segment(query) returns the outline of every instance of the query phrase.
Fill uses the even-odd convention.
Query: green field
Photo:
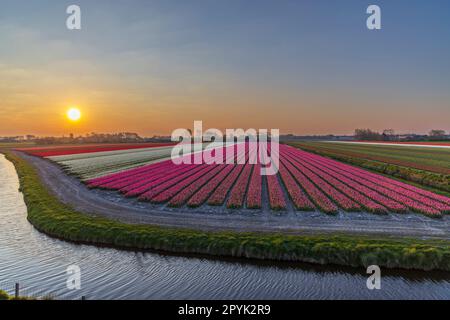
[[[367,145],[324,142],[296,142],[288,144],[296,147],[341,161],[345,162],[411,182],[439,191],[444,192],[448,195],[450,191],[450,149],[439,148],[393,146]]]

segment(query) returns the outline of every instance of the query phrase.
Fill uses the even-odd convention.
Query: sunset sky
[[[348,134],[358,127],[368,127],[378,130],[393,128],[400,132],[426,132],[432,128],[450,130],[450,0],[416,1],[412,0],[380,1],[364,1],[358,0],[332,1],[200,0],[122,1],[0,0],[0,135],[30,134],[47,135],[60,135],[72,133],[133,131],[142,135],[167,134],[180,127],[192,127],[194,120],[203,120],[205,127],[228,128],[278,128],[284,133],[311,134]],[[79,4],[82,11],[82,31],[70,31],[65,27],[66,9],[69,4]],[[382,31],[369,31],[366,27],[366,9],[369,4],[379,4],[382,10]],[[71,106],[77,106],[84,114],[79,122],[69,122],[65,115]]]

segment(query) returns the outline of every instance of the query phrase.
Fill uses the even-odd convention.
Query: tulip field
[[[108,174],[114,173],[148,164],[158,160],[170,157],[171,151],[171,147],[157,147],[150,148],[123,150],[102,152],[88,153],[59,156],[46,157],[48,159],[54,161],[63,167],[69,174],[77,176],[83,181]]]
[[[77,145],[59,146],[37,147],[31,147],[18,149],[16,150],[22,151],[35,156],[43,157],[47,157],[69,155],[82,154],[98,152],[103,152],[123,150],[127,150],[171,146],[174,144],[172,143],[136,143],[130,144],[122,143],[120,144],[91,144]]]
[[[173,144],[151,143],[142,143],[140,144],[98,145],[88,145],[84,147],[80,146],[32,148],[18,149],[28,154],[48,159],[59,164],[68,174],[73,175],[83,181],[134,168],[170,158]]]
[[[279,145],[279,169],[277,175],[261,176],[262,163],[249,164],[250,156],[248,150],[245,154],[239,155],[234,159],[245,159],[245,164],[175,164],[170,160],[162,160],[132,168],[123,167],[120,171],[106,174],[85,180],[88,187],[116,191],[126,197],[164,207],[181,208],[221,207],[231,211],[241,209],[257,212],[264,210],[279,212],[294,210],[300,213],[306,211],[319,211],[328,214],[336,214],[340,212],[369,212],[377,214],[400,213],[417,213],[437,218],[450,212],[450,198],[340,162],[285,145]],[[99,167],[114,168],[114,164],[105,164],[102,156],[90,158],[91,166],[95,168],[95,161],[101,163]],[[145,154],[147,151],[131,151],[124,156],[131,161],[138,161],[132,153]],[[276,153],[269,150],[266,154],[272,158]],[[63,158],[65,162],[83,160],[83,158],[74,160]]]

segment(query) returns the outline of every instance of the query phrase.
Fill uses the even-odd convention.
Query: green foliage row
[[[0,291],[0,301],[5,300],[9,300],[10,298],[10,297],[5,291],[1,290]]]
[[[28,209],[28,219],[37,229],[51,236],[73,242],[130,249],[168,251],[178,253],[192,253],[245,258],[311,262],[312,263],[345,265],[359,267],[374,264],[385,267],[430,270],[435,269],[450,270],[450,242],[443,240],[387,239],[376,239],[360,236],[332,235],[292,235],[257,233],[219,232],[206,232],[194,230],[168,228],[146,225],[132,225],[80,213],[56,199],[42,184],[34,168],[17,154],[7,153],[7,158],[14,163],[19,176],[21,187]]]
[[[367,169],[401,179],[432,189],[436,189],[449,197],[450,191],[450,175],[441,174],[428,171],[425,171],[407,167],[361,158],[357,158],[343,155],[311,146],[293,143],[291,145],[305,150],[311,152],[337,160],[361,167]]]
[[[2,290],[0,290],[0,301],[13,300],[34,300],[34,298],[24,297],[20,297],[16,298],[13,296],[8,295],[8,293]]]

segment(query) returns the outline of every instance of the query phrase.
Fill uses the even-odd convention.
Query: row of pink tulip
[[[387,208],[391,211],[400,213],[407,211],[407,207],[404,205],[390,198],[385,196],[370,188],[348,177],[330,169],[328,166],[319,162],[319,158],[315,158],[315,161],[310,158],[308,158],[308,154],[301,154],[294,152],[295,156],[302,159],[302,161],[308,163],[314,167],[318,170],[324,171],[347,185],[352,188],[359,191],[364,195],[373,200],[381,204]]]
[[[278,180],[278,176],[276,175],[268,175],[267,178],[267,182],[269,197],[269,201],[271,209],[276,210],[282,210],[286,209],[286,202],[283,193],[282,189]]]
[[[320,209],[324,212],[330,214],[334,214],[338,212],[338,207],[320,190],[303,174],[300,170],[295,167],[288,161],[282,160],[282,162],[287,168],[292,175],[299,184],[317,206]]]
[[[182,169],[178,166],[165,166],[161,167],[155,168],[154,169],[134,176],[117,180],[103,184],[99,187],[106,189],[119,190],[123,190],[127,192],[138,187],[138,186],[143,185],[160,177],[164,174],[166,175],[178,172]]]
[[[392,184],[395,185],[399,186],[403,188],[427,197],[431,199],[436,200],[450,206],[450,198],[445,196],[434,193],[427,190],[421,189],[417,187],[407,184],[395,180],[389,179]],[[384,177],[380,177],[383,178],[384,180]]]
[[[432,216],[439,216],[441,212],[425,203],[417,201],[403,194],[402,189],[387,188],[385,187],[365,179],[364,175],[358,174],[351,170],[352,166],[348,166],[343,169],[340,167],[342,163],[301,151],[296,151],[293,153],[304,161],[308,160],[316,163],[318,168],[326,167],[334,173],[337,173],[369,189],[394,201],[394,203],[390,202],[379,202],[383,205],[391,209],[393,203],[397,208],[399,203],[401,206],[410,208],[411,210]],[[401,208],[401,210],[394,210],[397,211],[406,211],[406,208]],[[379,201],[379,196],[378,200],[373,198],[374,194],[372,193],[372,199]]]
[[[341,169],[333,163],[335,170],[340,173],[349,178],[366,186],[371,189],[396,201],[410,208],[411,210],[431,216],[440,216],[442,212],[428,205],[414,200],[402,194],[402,192],[400,189],[392,190],[371,182],[352,173]],[[327,162],[322,165],[329,165]]]
[[[131,178],[138,175],[157,169],[157,168],[167,166],[173,163],[170,161],[164,161],[159,163],[147,165],[137,168],[132,169],[117,173],[112,174],[97,178],[87,181],[87,185],[91,188],[100,187],[104,184],[109,183],[123,179]]]
[[[364,176],[357,174],[359,176],[369,181],[391,190],[397,192],[402,195],[410,198],[413,200],[417,201],[435,209],[443,213],[450,212],[450,205],[441,202],[427,197],[417,193],[404,188],[402,186],[392,185],[391,183],[380,180],[370,176]]]
[[[171,191],[174,195],[168,203],[169,206],[174,207],[180,207],[184,205],[198,190],[225,169],[225,166],[219,165],[210,166],[214,168],[205,173],[200,177],[195,177],[193,176],[187,179],[177,186],[179,188]]]
[[[238,153],[235,159],[238,164],[234,166],[234,168],[228,176],[223,181],[221,185],[213,192],[208,200],[208,205],[219,206],[223,205],[232,187],[241,174],[242,170],[248,165],[240,164],[243,160],[248,161],[248,157],[249,153],[247,149],[244,153]]]
[[[168,201],[188,186],[199,179],[201,179],[204,175],[217,168],[217,165],[199,165],[200,170],[194,174],[187,177],[181,179],[168,188],[159,188],[160,192],[155,193],[154,191],[146,192],[138,198],[141,200],[150,201],[153,203],[164,203]]]
[[[212,194],[208,200],[207,203],[214,206],[219,206],[223,205],[227,196],[229,191],[236,180],[239,176],[243,169],[245,165],[238,164],[236,165],[235,165],[232,171]]]
[[[304,166],[302,164],[300,161],[296,161],[296,159],[288,155],[283,156],[294,164],[293,165],[303,173],[308,179],[322,190],[329,198],[346,211],[360,211],[361,207],[359,204],[352,200],[347,196],[342,193],[332,186],[318,175]]]
[[[318,165],[311,161],[310,165],[316,165],[316,169],[321,170],[326,173],[337,179],[351,188],[360,192],[365,196],[370,199],[379,203],[383,206],[387,208],[391,211],[400,213],[402,212],[406,212],[407,210],[406,206],[403,205],[359,183],[342,175],[331,170],[324,166]],[[305,159],[305,163],[309,161]]]
[[[253,166],[253,171],[251,176],[247,193],[247,197],[246,204],[247,208],[252,209],[258,209],[262,207],[262,186],[261,165],[259,164]]]
[[[236,166],[229,164],[231,165],[224,165],[225,169],[223,170],[206,184],[190,198],[187,204],[190,207],[197,207],[202,205],[210,196],[213,192],[222,182],[230,173],[234,168]]]
[[[414,211],[435,217],[450,211],[450,199],[416,187],[339,162],[284,145],[280,145],[280,152],[270,149],[270,144],[267,149],[260,151],[265,155],[262,160],[264,164],[268,155],[280,157],[279,175],[269,175],[263,180],[261,173],[262,165],[249,165],[248,160],[253,157],[247,147],[244,153],[238,154],[234,160],[246,160],[247,164],[227,165],[187,164],[177,165],[169,161],[149,165],[89,181],[88,186],[117,190],[129,197],[138,196],[140,200],[156,203],[166,203],[170,206],[179,207],[186,204],[191,207],[197,207],[205,204],[220,206],[226,202],[227,208],[242,208],[245,202],[247,208],[262,208],[262,184],[267,180],[268,201],[272,210],[285,210],[287,206],[284,190],[296,209],[304,211],[318,209],[326,213],[336,213],[340,209],[351,211],[365,210],[377,213]],[[226,148],[222,154],[226,158]],[[236,146],[230,147],[236,150]]]
[[[420,202],[426,205],[434,208],[444,213],[450,212],[450,204],[447,204],[445,200],[450,200],[446,197],[437,195],[425,190],[420,189],[392,179],[387,178],[383,176],[364,171],[358,168],[353,168],[349,166],[336,163],[335,165],[339,168],[347,171],[369,181],[408,197],[412,199]]]
[[[408,184],[392,179],[386,177],[375,173],[370,172],[360,168],[349,165],[325,158],[296,149],[299,153],[300,152],[299,156],[306,154],[311,157],[320,158],[327,160],[343,169],[350,170],[350,172],[356,172],[364,175],[365,178],[369,177],[374,178],[379,181],[385,182],[392,188],[395,186],[402,188],[399,190],[405,189],[415,193],[437,201],[445,204],[450,206],[450,198],[445,196],[434,193],[430,191],[419,188],[412,185]]]
[[[241,174],[237,180],[235,184],[231,190],[229,198],[227,202],[227,208],[239,208],[243,207],[250,176],[251,176],[252,170],[253,165],[247,163],[244,168]]]
[[[279,170],[280,176],[286,189],[288,194],[294,205],[298,210],[307,211],[314,210],[315,208],[314,204],[310,200],[307,195],[303,192],[297,183],[291,175],[285,165],[281,162]]]
[[[124,193],[126,197],[134,197],[139,196],[141,200],[149,200],[154,196],[176,184],[180,182],[184,179],[202,170],[202,167],[198,165],[189,165],[185,167],[185,168],[183,173],[175,176],[167,177],[163,176],[156,180],[145,185],[129,191]]]
[[[326,169],[322,168],[317,168],[311,165],[305,160],[302,164],[307,168],[321,176],[323,179],[331,184],[336,188],[358,203],[366,210],[370,212],[378,213],[383,214],[387,213],[387,209],[367,196],[358,191],[359,185],[355,183],[347,181],[350,184],[348,185],[342,182],[326,172]]]
[[[274,210],[283,210],[287,208],[287,206],[283,191],[277,175],[266,175],[267,185],[269,200],[270,208]],[[266,148],[262,148],[261,153],[262,161],[263,165],[268,163],[267,167],[275,166],[277,164],[274,162],[272,162],[272,156],[275,156],[275,154],[272,154],[271,145],[269,144]],[[266,174],[268,172],[264,167],[263,170],[266,170]]]
[[[180,166],[175,164],[171,160],[167,160],[158,163],[147,165],[117,173],[112,174],[98,178],[92,179],[87,182],[88,186],[92,188],[97,187],[103,187],[104,184],[115,182],[118,182],[125,179],[138,179],[143,174],[148,173],[159,168],[164,168],[169,169]],[[226,159],[227,150],[231,150],[235,151],[237,147],[235,146],[223,147],[222,149],[223,159]],[[183,158],[190,159],[190,163],[193,163],[195,157],[194,153],[189,155],[183,156]],[[216,150],[208,151],[210,150],[202,151],[204,155],[211,153],[214,157]]]
[[[179,168],[174,172],[167,174],[164,169],[156,175],[147,179],[143,181],[138,181],[137,183],[127,186],[123,188],[119,189],[121,193],[124,193],[126,197],[133,197],[138,196],[163,184],[169,186],[177,182],[182,178],[186,177],[200,170],[200,167],[195,165],[187,165]]]

